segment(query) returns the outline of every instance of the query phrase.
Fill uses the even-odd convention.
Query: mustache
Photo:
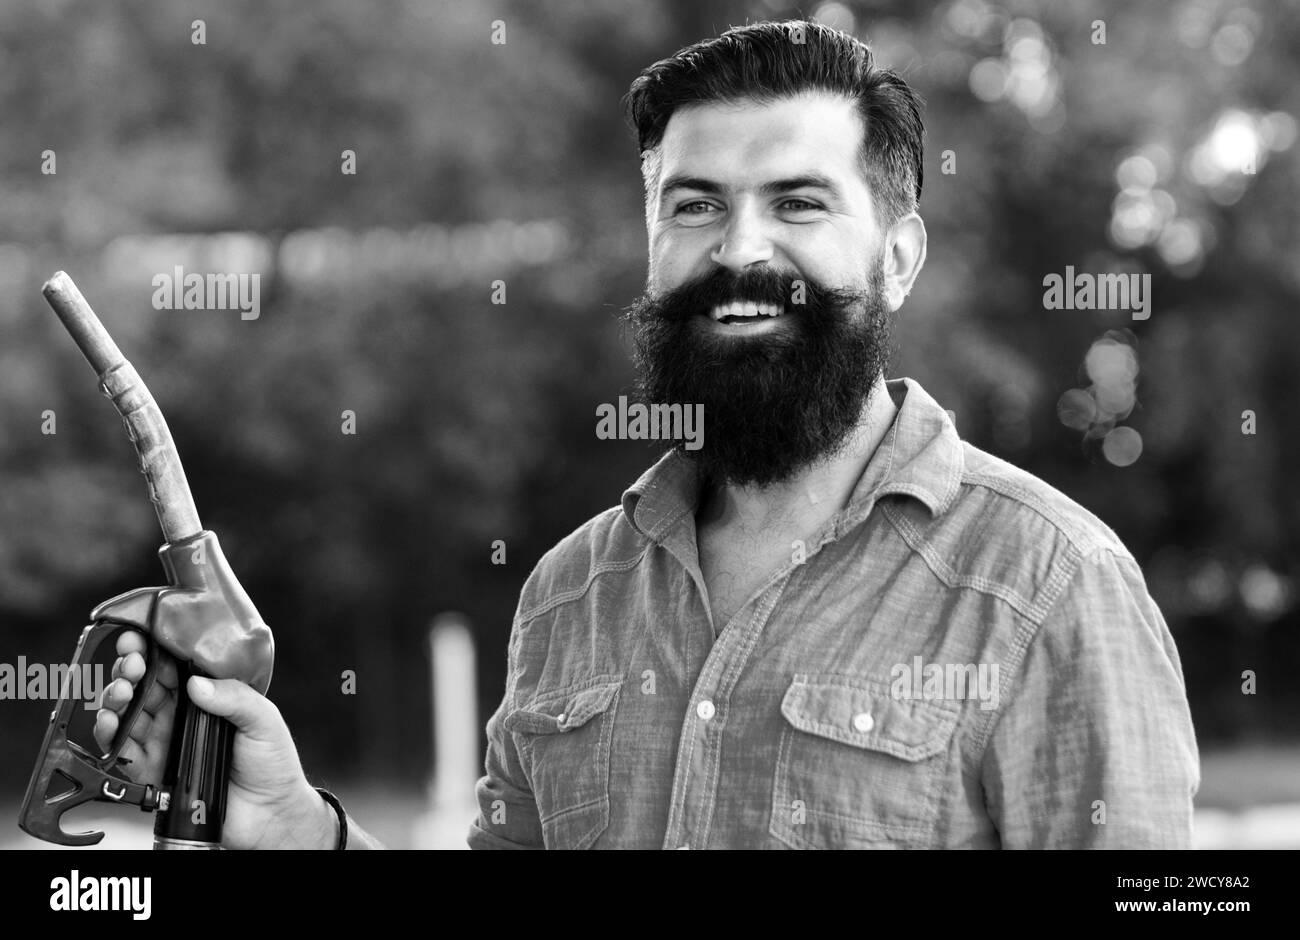
[[[785,312],[841,310],[866,301],[871,296],[869,291],[849,288],[832,288],[815,279],[766,267],[734,272],[719,267],[708,274],[664,292],[656,297],[644,296],[634,312],[649,317],[673,321],[686,320],[696,315],[708,315],[715,307],[735,303],[767,304],[781,308]]]
[[[862,291],[829,289],[819,282],[770,268],[712,269],[707,275],[652,297],[648,290],[633,303],[626,318],[638,373],[637,399],[646,403],[692,402],[703,405],[708,439],[700,450],[684,452],[707,480],[764,485],[788,478],[799,468],[837,449],[855,425],[875,381],[889,361],[889,312],[884,298],[883,271],[879,266],[869,270],[866,287]],[[736,301],[779,304],[790,321],[782,329],[754,337],[725,337],[708,328],[704,320],[714,307]]]

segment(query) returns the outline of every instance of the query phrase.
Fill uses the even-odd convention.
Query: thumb
[[[192,701],[208,713],[227,719],[246,735],[265,740],[274,738],[281,722],[278,710],[270,701],[242,681],[235,679],[210,679],[199,676],[191,676],[187,685],[187,691]]]

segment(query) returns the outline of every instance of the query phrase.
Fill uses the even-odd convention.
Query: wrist
[[[336,811],[334,807],[323,797],[319,791],[313,788],[312,793],[320,807],[318,811],[323,822],[317,830],[323,835],[323,841],[313,842],[313,848],[332,851],[338,848],[342,837],[341,827],[346,825],[346,817]]]
[[[316,791],[327,804],[335,815],[337,826],[336,832],[338,841],[331,847],[336,850],[343,850],[347,848],[348,834],[348,820],[346,812],[341,803],[335,795],[321,787],[314,787]]]
[[[284,830],[285,835],[282,847],[311,850],[333,850],[337,844],[339,835],[339,823],[338,816],[328,802],[304,779],[297,789],[287,813],[287,825]]]

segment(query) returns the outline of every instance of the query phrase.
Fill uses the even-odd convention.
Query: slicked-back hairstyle
[[[923,180],[923,132],[919,98],[896,72],[876,66],[867,45],[843,32],[813,22],[792,20],[733,27],[716,38],[695,43],[646,68],[633,82],[624,100],[625,114],[638,139],[648,197],[658,175],[659,150],[669,119],[678,108],[707,102],[734,103],[746,99],[764,103],[815,91],[835,92],[855,101],[866,128],[861,152],[863,169],[886,227],[917,208]]]

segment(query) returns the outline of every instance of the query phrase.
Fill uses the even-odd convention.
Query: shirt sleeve
[[[1179,657],[1171,634],[1146,585],[1134,560],[1103,549],[1086,558],[1034,634],[985,752],[982,771],[987,806],[1005,848],[1191,848],[1193,797],[1200,783],[1199,758]]]
[[[467,841],[471,849],[540,849],[544,847],[538,810],[511,733],[504,728],[505,720],[512,710],[518,676],[518,621],[510,637],[506,686],[502,702],[489,720],[486,730],[487,746],[485,773],[476,783],[476,797],[480,812],[471,825]]]

